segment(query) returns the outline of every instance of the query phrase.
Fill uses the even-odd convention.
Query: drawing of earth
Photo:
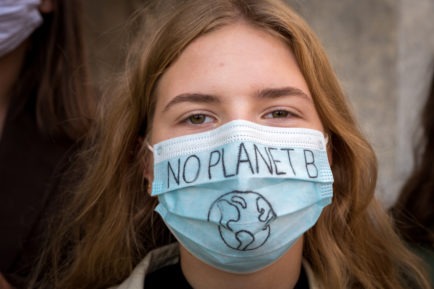
[[[271,228],[270,223],[277,217],[269,201],[258,193],[250,191],[232,191],[221,196],[213,202],[209,210],[208,217],[208,221],[218,224],[218,228],[220,236],[224,243],[229,247],[236,250],[243,251],[254,250],[262,246],[269,239],[271,232]]]

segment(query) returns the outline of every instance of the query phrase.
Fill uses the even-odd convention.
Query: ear
[[[45,14],[53,12],[54,8],[54,0],[41,0],[41,4],[39,6],[39,11],[44,14]],[[71,0],[67,0],[65,1],[69,1]]]
[[[140,152],[140,158],[142,163],[143,173],[143,178],[147,180],[148,184],[148,188],[147,191],[150,195],[151,191],[151,186],[153,179],[153,154],[149,147],[149,145],[145,139],[145,138],[140,137],[142,138],[139,138],[139,146],[141,147]]]
[[[153,179],[153,158],[152,153],[148,150],[145,151],[143,158],[143,177],[150,183],[152,183]]]
[[[327,148],[327,154],[330,166],[333,164],[333,154],[331,148]]]

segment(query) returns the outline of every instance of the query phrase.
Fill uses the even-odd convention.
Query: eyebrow
[[[167,111],[171,107],[176,104],[185,102],[206,103],[220,103],[220,101],[218,97],[213,95],[197,93],[184,93],[174,97],[168,104],[164,107],[163,112]]]
[[[163,112],[165,112],[175,105],[180,103],[187,102],[201,103],[216,104],[221,102],[217,96],[208,94],[196,93],[184,93],[176,96],[164,107]],[[259,98],[265,98],[263,99],[271,98],[271,99],[280,97],[285,96],[299,96],[309,101],[312,101],[310,97],[304,92],[300,89],[293,87],[283,87],[281,88],[270,88],[262,89],[257,92],[255,96]]]
[[[268,88],[260,90],[256,94],[258,98],[271,98],[271,99],[280,97],[285,96],[299,96],[309,101],[313,101],[312,100],[305,92],[298,88],[288,86],[290,87],[274,88]]]

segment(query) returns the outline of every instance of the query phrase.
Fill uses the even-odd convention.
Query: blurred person
[[[0,7],[0,235],[0,289],[12,285],[17,288],[24,287],[26,279],[35,262],[47,224],[44,218],[50,218],[50,213],[58,209],[49,206],[61,191],[56,186],[62,173],[67,167],[76,145],[88,130],[92,116],[94,101],[91,97],[81,28],[80,1],[76,0],[0,0]]]
[[[423,107],[421,118],[422,136],[417,144],[415,158],[415,165],[413,170],[403,186],[396,202],[391,209],[392,214],[399,232],[415,252],[416,252],[422,257],[429,267],[432,286],[434,286],[434,171],[433,167],[434,157],[434,64],[428,97]]]
[[[138,34],[138,40],[129,59],[125,77],[114,83],[118,86],[97,123],[96,134],[92,136],[77,168],[79,182],[71,191],[67,209],[63,211],[39,264],[51,264],[49,272],[39,268],[35,273],[38,288],[167,288],[224,289],[355,288],[383,289],[430,288],[416,256],[407,249],[394,231],[387,214],[374,197],[378,165],[372,148],[360,131],[322,46],[305,21],[281,0],[185,0],[169,6],[147,29],[150,33]]]

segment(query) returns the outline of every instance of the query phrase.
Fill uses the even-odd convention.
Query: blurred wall
[[[128,22],[134,11],[141,7],[141,0],[94,0],[90,1],[83,1],[83,10],[85,11],[84,20],[85,32],[89,48],[88,54],[91,67],[91,71],[95,79],[97,88],[103,91],[112,80],[113,76],[122,72],[123,64],[126,56],[128,45],[132,36],[130,32],[126,29]]]
[[[311,25],[322,41],[345,90],[351,101],[363,131],[374,146],[379,162],[379,176],[377,194],[387,207],[394,202],[398,192],[413,166],[413,146],[417,138],[417,129],[419,125],[419,113],[427,94],[428,84],[434,63],[434,4],[434,0],[327,0],[286,0],[300,12]]]
[[[403,182],[412,168],[413,162],[412,148],[418,125],[418,115],[425,98],[434,55],[434,0],[285,0],[305,17],[321,40],[349,98],[363,130],[373,145],[378,157],[380,170],[377,194],[386,207],[393,203]],[[90,52],[93,70],[98,86],[103,88],[112,74],[120,71],[129,37],[129,33],[123,30],[127,16],[145,0],[94,0],[85,2],[87,14],[88,37],[91,43]]]

